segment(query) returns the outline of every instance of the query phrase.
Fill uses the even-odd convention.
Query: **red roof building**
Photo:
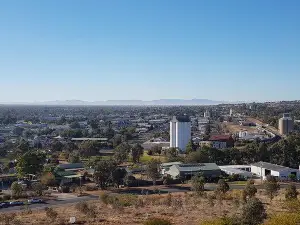
[[[212,147],[218,149],[229,148],[234,147],[234,140],[231,135],[214,135],[210,137],[209,140],[210,141],[212,142]]]

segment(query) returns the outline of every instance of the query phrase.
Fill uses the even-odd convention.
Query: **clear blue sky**
[[[0,102],[19,102],[76,99],[92,101],[118,99],[141,99],[146,100],[166,98],[181,98],[185,99],[200,98],[231,101],[242,100],[283,100],[300,99],[300,0],[208,0],[204,1],[200,0],[93,0],[1,0],[0,8]]]

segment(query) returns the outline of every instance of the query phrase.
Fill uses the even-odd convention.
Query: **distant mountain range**
[[[214,105],[227,103],[229,102],[221,101],[217,101],[205,99],[192,99],[188,100],[182,99],[161,99],[157,100],[146,101],[140,100],[116,100],[98,101],[88,102],[90,101],[74,100],[66,100],[60,101],[62,100],[50,101],[41,102],[23,103],[3,103],[6,104],[15,104],[36,105],[69,105],[78,106],[87,105],[85,106],[94,105],[94,106],[101,105],[123,105],[121,106],[130,105],[142,105],[140,106],[155,105]]]

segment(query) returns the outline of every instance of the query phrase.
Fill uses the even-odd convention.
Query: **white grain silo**
[[[282,135],[286,135],[292,131],[293,129],[293,119],[291,118],[289,113],[284,113],[282,118],[279,119],[279,133]]]

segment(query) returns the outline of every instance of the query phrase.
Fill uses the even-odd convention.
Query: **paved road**
[[[42,204],[38,204],[28,205],[28,207],[32,210],[44,209],[46,207],[50,207],[60,205],[70,204],[79,202],[84,201],[99,199],[99,197],[97,196],[85,196],[81,197],[76,197],[68,199],[62,200],[53,200],[47,201],[47,203]],[[13,206],[15,207],[4,208],[0,209],[0,213],[9,212],[16,212],[21,210],[25,208],[24,206]]]

